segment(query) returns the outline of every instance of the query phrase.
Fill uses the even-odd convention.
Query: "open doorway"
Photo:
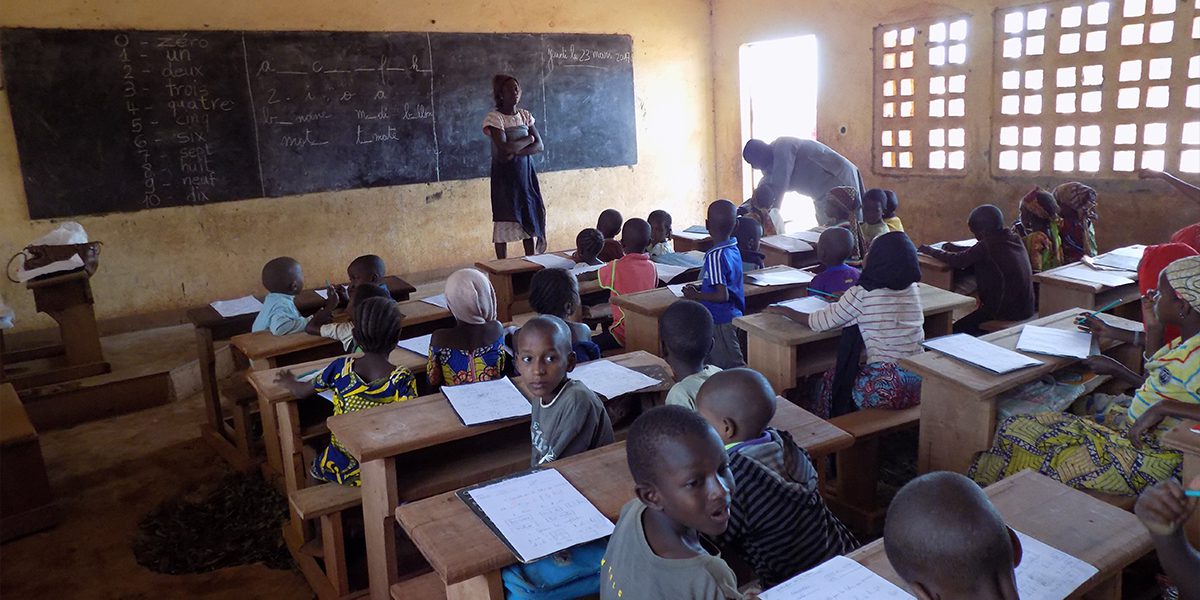
[[[817,40],[814,34],[745,44],[740,47],[740,85],[742,124],[742,144],[753,138],[769,142],[784,136],[808,139],[815,138],[817,107]],[[813,199],[789,191],[785,196],[780,210],[788,232],[804,230],[817,225]],[[743,191],[746,198],[750,197],[762,174],[743,163]]]

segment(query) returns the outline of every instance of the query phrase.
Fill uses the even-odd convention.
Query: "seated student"
[[[604,237],[604,244],[598,258],[603,262],[608,262],[619,259],[624,255],[623,244],[615,238],[621,232],[623,220],[621,213],[614,209],[605,209],[598,218],[596,228]],[[644,248],[638,252],[645,252]]]
[[[672,216],[664,210],[654,210],[649,215],[647,220],[651,227],[650,247],[648,253],[652,261],[663,255],[675,253],[672,238]]]
[[[614,435],[609,416],[599,398],[582,382],[570,379],[567,374],[575,367],[576,361],[570,347],[571,335],[566,323],[556,316],[538,316],[526,323],[516,334],[516,366],[519,374],[518,385],[532,404],[531,429],[532,449],[531,468],[613,443]]]
[[[862,233],[858,217],[859,212],[862,208],[858,190],[848,186],[839,186],[828,191],[820,204],[826,207],[826,214],[829,220],[833,222],[834,226],[843,227],[852,232],[855,239],[852,248],[852,254],[848,260],[854,263],[860,263],[865,253],[865,245],[862,238]]]
[[[398,305],[390,298],[368,298],[356,302],[353,320],[357,325],[353,334],[356,342],[363,350],[362,357],[344,356],[335,359],[311,382],[298,382],[290,371],[284,370],[277,375],[276,383],[285,387],[296,398],[306,398],[318,392],[329,390],[333,393],[334,415],[353,412],[417,397],[416,380],[406,368],[393,365],[388,360],[390,352],[395,349],[401,335],[402,317]],[[331,436],[331,443],[317,457],[311,468],[311,474],[315,479],[351,486],[360,486],[359,463],[339,441],[335,436]]]
[[[720,368],[705,362],[713,345],[713,319],[707,308],[697,302],[689,300],[678,300],[668,307],[659,319],[659,335],[664,351],[664,357],[671,369],[676,382],[667,393],[666,404],[683,406],[695,410],[695,397],[703,383],[714,374],[720,372]]]
[[[746,216],[737,217],[734,234],[742,260],[742,268],[744,272],[765,268],[765,255],[759,251],[763,231],[759,222]]]
[[[361,284],[370,284],[379,286],[387,292],[387,286],[384,280],[386,276],[386,267],[382,258],[376,255],[363,255],[354,259],[347,267],[347,275],[349,280],[348,288],[353,288]]]
[[[571,321],[571,317],[576,316],[581,307],[578,283],[575,276],[565,269],[547,268],[535,273],[531,282],[529,301],[532,309],[541,315],[554,316],[566,322],[572,335],[572,349],[576,362],[584,362],[600,358],[600,350],[597,344],[591,340],[592,332],[585,324]]]
[[[1062,221],[1060,231],[1064,263],[1078,262],[1084,256],[1096,256],[1098,252],[1094,223],[1097,219],[1097,194],[1094,189],[1079,182],[1069,182],[1057,186],[1052,194],[1060,208]]]
[[[895,214],[898,208],[899,202],[897,194],[892,190],[884,190],[886,195],[886,201],[883,213],[883,222],[887,224],[890,231],[905,231],[901,219]]]
[[[1055,268],[1064,264],[1060,232],[1059,206],[1053,195],[1038,188],[1035,188],[1020,201],[1019,220],[1013,228],[1022,239],[1029,255],[1032,269],[1034,273]]]
[[[310,319],[305,328],[306,333],[340,341],[345,352],[352,352],[356,345],[353,338],[353,325],[352,321],[338,322],[333,322],[333,313],[339,302],[340,291],[335,290],[333,286],[329,286],[325,305],[314,315]],[[386,298],[391,299],[390,293],[379,285],[367,283],[358,285],[351,288],[348,295],[346,310],[349,314],[353,315],[355,303],[373,297]]]
[[[1118,505],[1131,503],[1132,497],[1158,482],[1178,476],[1183,459],[1180,453],[1161,445],[1161,437],[1181,419],[1200,420],[1200,393],[1195,384],[1200,368],[1200,268],[1200,256],[1191,256],[1171,262],[1160,274],[1156,290],[1142,301],[1146,354],[1154,353],[1145,364],[1145,378],[1104,355],[1091,357],[1084,363],[1093,371],[1139,387],[1132,396],[1114,400],[1095,418],[1063,413],[1043,413],[1010,417],[999,424],[991,449],[978,456],[967,475],[982,485],[988,485],[1022,470],[1034,468],[1045,475]],[[1182,335],[1163,346],[1162,327],[1172,325],[1179,327]],[[1084,319],[1095,331],[1095,319]],[[1102,335],[1107,327],[1096,331]]]
[[[627,503],[622,509],[601,564],[600,600],[741,600],[735,575],[708,539],[723,534],[729,525],[731,497],[734,483],[726,453],[716,432],[697,413],[677,405],[651,408],[634,421],[627,438],[627,463],[634,481],[636,498]]]
[[[917,477],[902,487],[897,493],[888,509],[883,540],[887,557],[896,572],[920,600],[1019,600],[1014,568],[1020,563],[1022,551],[1019,539],[980,488],[958,473],[934,472]]]
[[[658,285],[657,269],[644,251],[650,242],[650,226],[644,219],[632,218],[624,224],[622,231],[622,241],[625,253],[621,258],[608,263],[599,270],[597,276],[601,287],[611,292],[613,298],[622,295],[653,289]],[[614,302],[610,302],[614,322],[607,332],[597,337],[595,341],[603,351],[624,347],[625,341],[624,311]]]
[[[432,387],[489,381],[506,376],[508,360],[504,344],[505,330],[497,319],[495,292],[486,276],[476,270],[468,268],[457,271],[446,280],[445,293],[450,310],[457,323],[453,328],[434,330],[430,343],[430,354],[426,369],[429,383]]]
[[[904,232],[890,232],[876,239],[857,284],[848,290],[834,303],[809,315],[779,306],[769,307],[769,311],[786,316],[817,331],[843,328],[835,368],[825,372],[812,412],[822,417],[836,416],[864,408],[902,409],[917,405],[920,401],[921,377],[897,365],[900,359],[922,353],[924,316],[917,284],[921,276],[915,248]],[[860,366],[860,356],[865,346],[867,364]]]
[[[270,331],[272,335],[284,335],[300,332],[304,330],[309,320],[301,315],[295,303],[295,297],[303,288],[304,279],[300,263],[291,257],[278,257],[267,262],[262,269],[261,282],[268,292],[263,303],[263,307],[252,324],[252,332]]]
[[[886,190],[876,188],[867,191],[862,199],[863,223],[859,224],[864,248],[869,249],[871,242],[877,237],[890,231],[889,226],[882,220],[887,200]]]
[[[946,263],[956,269],[974,268],[980,302],[980,308],[954,323],[954,332],[978,336],[984,333],[979,327],[983,322],[995,320],[1021,321],[1032,317],[1036,310],[1032,282],[1032,271],[1028,254],[1019,236],[1006,226],[1001,210],[994,205],[987,204],[974,208],[968,218],[968,227],[979,243],[964,251],[944,251],[925,245],[919,247],[920,252]]]
[[[593,266],[602,264],[606,261],[601,260],[599,256],[603,250],[605,242],[604,237],[597,229],[591,228],[581,230],[577,235],[576,240],[576,249],[571,258],[578,264],[575,266]]]
[[[776,196],[775,190],[771,184],[762,181],[755,190],[750,200],[742,205],[738,211],[739,215],[751,218],[761,225],[763,236],[779,235],[785,233],[785,223],[778,208],[773,205]]]
[[[706,225],[714,245],[705,253],[700,286],[689,284],[682,289],[685,298],[698,301],[706,307],[713,317],[714,327],[713,346],[707,362],[721,368],[731,368],[745,365],[737,331],[732,322],[737,317],[742,316],[745,306],[742,260],[736,239],[731,238],[737,220],[736,207],[728,200],[721,199],[710,204],[707,211]]]
[[[781,432],[768,426],[776,411],[776,395],[763,375],[750,369],[738,368],[715,374],[702,386],[696,401],[696,410],[718,433],[725,445],[736,487],[733,493],[728,529],[716,540],[722,549],[744,560],[753,570],[764,588],[770,588],[833,557],[850,552],[858,545],[850,532],[828,509],[819,493],[817,472],[805,451],[798,446],[788,432]]]
[[[825,269],[815,276],[808,286],[809,295],[820,295],[824,294],[839,295],[857,283],[860,275],[860,270],[845,263],[853,252],[855,241],[854,235],[848,229],[841,227],[830,227],[821,233],[816,250],[819,261]]]
[[[1171,582],[1176,586],[1179,600],[1200,600],[1200,553],[1189,544],[1182,526],[1197,509],[1198,499],[1186,497],[1184,488],[1174,480],[1168,479],[1145,491],[1138,498],[1134,511],[1151,534],[1159,561]],[[1200,476],[1189,483],[1191,490],[1200,489]]]

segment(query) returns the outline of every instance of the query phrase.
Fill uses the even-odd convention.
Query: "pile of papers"
[[[953,334],[924,342],[923,346],[996,374],[1003,374],[1029,367],[1044,364],[1043,362],[966,334]]]
[[[263,307],[263,303],[253,296],[245,296],[245,297],[229,300],[221,300],[210,303],[210,306],[221,316],[227,318],[244,314],[259,313]]]

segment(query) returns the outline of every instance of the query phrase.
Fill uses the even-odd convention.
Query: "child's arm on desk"
[[[327,287],[327,297],[324,305],[321,310],[314,314],[305,327],[305,332],[311,335],[319,336],[321,327],[332,322],[333,318],[333,312],[337,307],[341,301],[345,292],[344,286],[336,287],[331,285]]]
[[[951,252],[937,249],[926,245],[921,245],[918,249],[920,252],[945,263],[955,269],[961,269],[969,267],[986,258],[986,246],[980,242],[970,248],[962,251],[955,251]]]
[[[285,388],[296,398],[305,398],[313,395],[317,393],[316,385],[311,381],[305,382],[298,381],[290,370],[284,370],[277,373],[275,383]]]
[[[728,290],[726,286],[722,284],[713,285],[713,291],[709,292],[701,292],[699,287],[695,284],[689,284],[682,289],[684,297],[692,300],[719,303],[728,302],[729,298]]]
[[[1164,570],[1178,588],[1181,600],[1200,600],[1200,577],[1195,576],[1200,572],[1200,553],[1190,546],[1185,536],[1182,525],[1197,508],[1197,499],[1187,497],[1183,488],[1173,480],[1169,479],[1141,493],[1133,510],[1149,531]],[[1196,478],[1189,485],[1193,488],[1200,488],[1200,478]]]
[[[762,312],[772,314],[780,315],[807,327],[809,326],[809,315],[784,306],[772,305],[765,308]]]

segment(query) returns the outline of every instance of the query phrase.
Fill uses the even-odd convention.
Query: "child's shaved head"
[[[645,253],[650,243],[651,231],[651,227],[646,220],[639,218],[632,218],[625,222],[622,228],[622,235],[621,242],[626,254],[636,254]]]
[[[714,324],[711,314],[707,308],[698,302],[684,299],[676,301],[667,308],[659,319],[659,334],[668,355],[700,368],[712,347]]]
[[[713,239],[721,241],[730,237],[736,224],[737,216],[736,206],[730,201],[725,199],[719,199],[708,206],[706,227]]]
[[[352,284],[356,285],[362,283],[377,283],[385,277],[386,273],[386,268],[383,259],[376,255],[364,255],[358,257],[351,262],[347,268],[347,272]]]
[[[517,344],[518,348],[522,347],[522,338],[530,340],[537,336],[542,336],[564,355],[571,352],[572,344],[572,336],[569,326],[560,318],[548,315],[541,315],[526,322],[517,332]]]
[[[596,229],[600,231],[606,239],[614,239],[621,229],[623,221],[623,218],[620,212],[614,209],[605,209],[598,217]]]
[[[948,472],[933,472],[912,480],[897,493],[887,513],[884,537],[886,555],[896,571],[920,597],[989,599],[996,598],[1016,599],[1014,568],[1019,561],[1020,547],[1001,516],[978,485],[962,475]]]
[[[747,216],[737,217],[734,233],[734,237],[738,240],[738,247],[744,253],[748,251],[753,252],[758,251],[763,233],[763,229],[760,222]]]
[[[817,259],[826,267],[836,266],[844,263],[852,254],[855,241],[851,230],[841,227],[830,227],[821,233],[817,247]]]
[[[1005,228],[1004,218],[1001,209],[991,204],[986,204],[977,207],[971,211],[968,220],[969,229],[973,232],[977,232],[981,233],[1001,230]]]
[[[650,409],[638,417],[629,429],[627,440],[627,462],[632,476],[636,484],[656,484],[659,477],[660,454],[666,446],[680,442],[685,438],[716,439],[716,435],[706,421],[696,413],[682,406],[663,406]]]
[[[719,433],[726,444],[760,437],[776,412],[776,395],[765,377],[756,371],[746,368],[735,368],[722,371],[713,375],[701,386],[696,399],[697,412]]]
[[[261,275],[262,284],[269,292],[296,295],[303,287],[303,275],[299,262],[293,258],[284,256],[270,260],[263,267]]]

